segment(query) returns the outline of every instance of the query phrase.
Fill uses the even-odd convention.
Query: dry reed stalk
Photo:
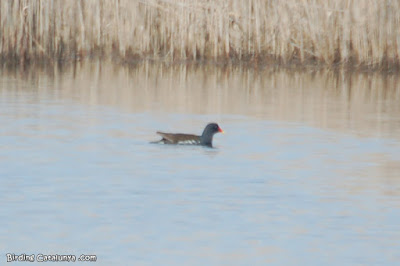
[[[355,1],[347,0],[288,0],[284,1],[264,0],[196,0],[73,0],[69,1],[57,0],[50,1],[40,0],[1,0],[0,5],[0,55],[3,60],[11,59],[23,62],[37,58],[66,60],[99,53],[106,56],[117,56],[123,59],[144,59],[148,58],[168,60],[207,59],[215,60],[224,59],[240,59],[275,60],[285,63],[296,62],[301,63],[334,64],[389,68],[400,66],[400,1],[385,1],[366,0]]]

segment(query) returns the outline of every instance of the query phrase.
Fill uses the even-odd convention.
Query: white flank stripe
[[[183,144],[181,145],[188,144],[198,144],[198,141],[194,140],[186,140],[184,141],[179,141],[178,144]]]

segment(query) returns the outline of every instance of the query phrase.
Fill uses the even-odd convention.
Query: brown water
[[[388,75],[305,70],[297,71],[270,69],[257,70],[237,67],[195,66],[171,66],[156,64],[143,64],[136,67],[117,66],[110,63],[83,63],[75,66],[0,70],[0,179],[0,251],[5,262],[7,253],[24,254],[97,254],[99,265],[147,264],[264,264],[269,261],[278,264],[376,264],[387,265],[400,263],[400,130],[400,86],[398,75]],[[156,131],[199,133],[209,121],[216,121],[228,133],[214,137],[214,149],[185,146],[150,145],[148,141],[157,140]]]

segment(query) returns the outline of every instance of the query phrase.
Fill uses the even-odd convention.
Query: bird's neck
[[[203,133],[200,138],[202,145],[206,145],[211,147],[212,146],[212,142],[213,136],[214,135],[206,134]]]

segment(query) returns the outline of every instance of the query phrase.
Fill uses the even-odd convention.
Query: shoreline
[[[352,73],[357,73],[396,74],[400,74],[400,66],[396,65],[375,66],[348,64],[339,64],[330,65],[313,62],[301,63],[297,61],[284,63],[280,60],[250,59],[246,60],[228,59],[216,60],[212,59],[208,60],[176,60],[172,61],[167,59],[155,58],[144,58],[126,59],[117,57],[113,58],[106,56],[89,56],[65,60],[61,60],[46,58],[37,58],[26,60],[19,60],[15,58],[0,58],[0,67],[12,69],[21,67],[23,68],[38,67],[42,68],[51,67],[56,67],[60,68],[83,63],[104,63],[132,67],[145,64],[157,64],[174,67],[177,66],[191,66],[202,67],[211,66],[220,68],[231,67],[239,67],[247,69],[262,70],[267,68],[281,70],[306,71],[328,71],[339,72],[344,71]]]

